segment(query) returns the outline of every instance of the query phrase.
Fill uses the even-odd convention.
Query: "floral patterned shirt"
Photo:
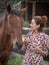
[[[35,43],[40,49],[41,49],[47,53],[45,54],[48,54],[49,44],[49,36],[48,35],[44,33],[40,33],[37,35],[35,36],[37,37],[33,37],[33,32],[31,31],[29,32],[28,33],[26,38],[26,42],[28,42],[27,45],[26,51],[22,65],[44,65],[43,56],[38,53],[38,51],[34,51],[32,48]]]

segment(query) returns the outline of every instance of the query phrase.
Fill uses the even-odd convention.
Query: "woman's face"
[[[32,30],[37,30],[39,28],[39,24],[38,26],[33,18],[30,25],[30,26]]]

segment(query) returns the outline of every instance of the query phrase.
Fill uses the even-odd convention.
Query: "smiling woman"
[[[49,43],[49,36],[43,32],[43,29],[45,25],[44,21],[45,22],[44,20],[43,22],[42,16],[35,16],[31,21],[30,28],[31,26],[31,29],[27,34],[25,39],[24,42],[22,49],[25,51],[26,51],[26,53],[24,57],[24,59],[22,65],[44,65],[44,63],[43,56],[47,56],[48,55]],[[45,18],[45,20],[46,20],[46,19]]]

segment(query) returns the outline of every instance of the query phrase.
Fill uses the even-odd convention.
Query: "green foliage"
[[[17,54],[13,54],[11,58],[9,59],[8,64],[9,65],[22,65],[23,55]]]
[[[20,1],[26,1],[24,0],[7,0],[7,3],[11,3],[9,4],[13,5]]]

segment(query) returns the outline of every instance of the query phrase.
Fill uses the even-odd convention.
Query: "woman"
[[[23,45],[22,49],[25,51],[26,51],[22,65],[44,65],[44,63],[43,56],[47,56],[49,47],[49,36],[43,32],[43,28],[44,28],[47,21],[47,17],[42,17],[44,16],[40,17],[42,16],[35,16],[32,20],[30,25],[31,29],[31,31],[27,33],[26,38]]]

